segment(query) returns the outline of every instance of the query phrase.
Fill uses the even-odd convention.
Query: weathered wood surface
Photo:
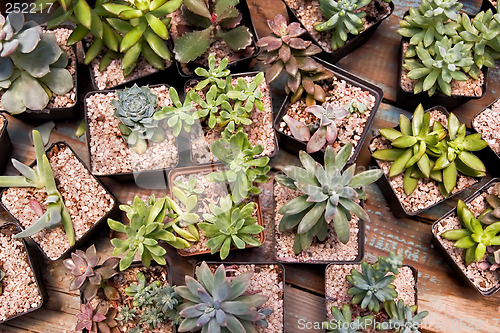
[[[455,332],[500,332],[500,296],[485,298],[461,282],[431,244],[431,222],[453,207],[454,201],[442,204],[417,218],[394,219],[378,186],[369,186],[369,197],[366,206],[372,218],[371,222],[367,223],[366,258],[370,259],[396,249],[403,252],[406,263],[415,266],[419,272],[419,310],[427,310],[431,313],[426,319],[428,332],[444,333]],[[397,56],[400,39],[396,32],[399,21],[409,6],[417,6],[419,1],[395,1],[395,13],[385,21],[366,44],[339,62],[339,66],[381,87],[384,91],[385,101],[380,108],[373,126],[373,134],[379,127],[394,126],[400,113],[406,113],[393,105],[396,97]],[[79,309],[78,293],[68,292],[69,278],[61,262],[48,262],[44,265],[44,277],[49,296],[47,304],[40,310],[0,326],[0,332],[72,332],[76,321],[74,315]],[[285,329],[287,333],[304,332],[321,332],[313,329],[300,329],[299,323],[321,321],[325,319],[324,295],[324,265],[286,265],[286,274]],[[488,92],[482,99],[469,102],[454,111],[461,120],[469,125],[473,116],[497,97],[500,83],[498,69],[490,70],[488,77]],[[25,162],[33,160],[34,154],[29,143],[28,132],[34,127],[9,116],[9,129],[14,145],[13,157]],[[272,19],[276,13],[285,13],[283,2],[276,0],[248,0],[257,31],[262,36],[269,33],[264,19]],[[58,123],[56,131],[52,134],[51,141],[66,140],[85,161],[89,159],[84,139],[76,139],[73,134],[79,122],[75,121]],[[266,228],[267,240],[263,247],[242,253],[233,252],[228,260],[249,261],[272,261],[274,257],[272,225]],[[191,274],[195,259],[180,258],[173,249],[169,249],[167,256],[172,269],[174,283],[182,283],[184,274]],[[135,194],[146,195],[153,193],[131,184],[123,184],[110,179],[103,180],[120,202],[128,202]],[[103,230],[94,240],[99,252],[104,256],[111,254],[109,230]],[[272,161],[274,166],[297,162],[291,155],[281,152]],[[478,11],[481,1],[467,0],[465,8],[471,15]],[[358,165],[368,167],[369,155],[366,144],[358,160]],[[265,215],[272,219],[272,207],[267,206]],[[6,212],[0,212],[0,219],[8,220]],[[461,195],[462,199],[471,193],[472,189]],[[206,256],[202,258],[216,260],[217,257]],[[281,101],[275,100],[275,106],[279,106]],[[8,173],[13,173],[13,169],[9,166]],[[164,195],[166,191],[154,191]]]

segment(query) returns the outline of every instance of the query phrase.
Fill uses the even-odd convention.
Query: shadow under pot
[[[208,49],[203,55],[188,63],[183,63],[176,58],[176,63],[177,69],[180,75],[185,78],[190,78],[195,76],[194,70],[199,67],[208,68],[208,55],[212,53],[216,55],[217,63],[227,56],[229,60],[228,68],[234,73],[247,71],[254,66],[256,58],[259,53],[259,49],[256,45],[258,36],[253,23],[248,5],[246,0],[240,0],[236,7],[241,14],[241,21],[238,25],[238,27],[242,26],[247,28],[251,35],[251,44],[243,50],[235,51],[230,48],[224,41],[220,39],[212,43]],[[202,30],[191,25],[183,16],[184,7],[172,14],[172,27],[171,31],[173,44],[175,44],[177,39],[185,32],[198,31]],[[214,6],[215,0],[206,1],[210,6]]]
[[[116,199],[97,178],[92,175],[85,165],[72,149],[64,142],[59,142],[52,145],[46,152],[48,159],[53,171],[57,188],[64,200],[64,204],[68,210],[75,232],[76,243],[71,247],[62,224],[52,229],[44,229],[25,240],[38,248],[45,258],[54,261],[65,257],[86,242],[101,226],[106,225],[108,217],[114,216],[118,210],[118,203]],[[34,187],[17,188],[11,187],[3,190],[0,194],[0,204],[17,222],[23,229],[32,225],[40,217],[32,207],[39,206],[42,210],[46,209],[47,194],[45,188],[38,189]],[[29,167],[37,166],[35,160]]]
[[[12,152],[12,145],[9,134],[7,129],[8,125],[8,120],[4,115],[0,113],[0,174],[3,174],[8,161]]]
[[[224,265],[226,272],[226,277],[231,279],[241,274],[249,271],[253,272],[251,279],[251,283],[243,295],[250,295],[259,294],[267,296],[268,300],[263,305],[260,309],[271,309],[272,313],[266,317],[268,327],[263,327],[259,325],[254,325],[257,333],[278,333],[285,332],[285,322],[284,318],[286,309],[286,305],[284,301],[285,297],[285,269],[283,265],[279,263],[257,262],[259,263],[249,262],[213,262],[209,261],[207,264],[213,274],[220,265]],[[200,267],[201,263],[199,262],[195,265],[194,276],[196,279],[196,269]]]
[[[473,117],[472,122],[472,128],[477,132],[481,134],[483,139],[488,143],[488,147],[484,151],[480,151],[481,157],[487,164],[488,170],[495,176],[500,176],[500,169],[498,166],[500,162],[500,97]]]
[[[66,53],[68,57],[68,62],[66,69],[69,71],[73,78],[73,87],[70,91],[63,95],[58,95],[53,93],[46,107],[42,110],[34,110],[26,109],[23,113],[14,114],[8,113],[17,118],[24,121],[46,121],[53,120],[55,121],[72,119],[78,117],[79,113],[78,103],[78,98],[77,55],[77,50],[76,46],[67,46],[66,42],[73,29],[72,27],[62,26],[53,30],[44,30],[44,33],[54,33],[57,39],[57,44],[61,47],[62,51]],[[0,102],[0,111],[5,111],[2,107]],[[0,99],[4,93],[0,92]]]
[[[416,216],[433,207],[453,197],[478,182],[482,178],[476,178],[464,175],[458,172],[457,184],[450,196],[444,198],[439,189],[438,182],[430,178],[420,179],[416,188],[410,195],[406,195],[403,187],[404,173],[398,175],[393,177],[389,177],[389,172],[392,162],[378,160],[373,157],[371,159],[371,165],[379,168],[383,170],[385,174],[376,182],[384,195],[391,210],[396,217],[403,217]],[[431,113],[431,121],[438,121],[447,129],[447,121],[449,114],[447,110],[439,105],[425,111]],[[379,134],[370,140],[369,147],[370,154],[379,149],[392,148],[390,142]],[[394,129],[400,130],[399,126]]]
[[[362,272],[362,264],[330,264],[326,267],[325,274],[325,302],[327,317],[327,321],[335,322],[334,318],[331,312],[331,308],[335,307],[340,310],[345,305],[350,305],[353,317],[363,316],[371,312],[367,309],[362,309],[360,305],[352,305],[351,302],[353,296],[348,294],[348,290],[353,286],[346,280],[347,276],[351,275],[351,271],[355,268],[358,272]],[[399,270],[399,272],[391,284],[394,285],[397,293],[397,300],[402,299],[405,305],[417,305],[418,299],[418,272],[414,267],[407,265],[403,265]],[[374,322],[379,323],[387,321],[389,317],[382,304],[380,304],[380,312],[375,315]],[[397,332],[395,331],[385,331],[388,332]]]
[[[331,45],[332,34],[328,31],[323,32],[319,32],[314,29],[315,22],[326,22],[327,20],[323,15],[321,9],[316,0],[282,0],[286,6],[288,15],[292,22],[299,22],[302,28],[306,30],[305,36],[319,46],[323,51],[319,56],[327,61],[331,63],[335,63],[367,42],[383,21],[391,15],[394,10],[394,2],[387,3],[382,0],[372,0],[364,9],[367,14],[364,20],[364,30],[357,35],[348,34],[347,40],[343,46],[334,50]]]
[[[158,309],[157,317],[155,314],[156,320],[150,320],[156,322],[156,326],[152,329],[145,323],[141,323],[142,319],[147,321],[147,312],[152,310],[145,306],[138,306],[134,305],[134,296],[128,296],[124,290],[130,286],[139,284],[137,273],[143,273],[145,280],[145,285],[148,286],[155,281],[159,281],[162,286],[168,285],[172,286],[172,277],[169,265],[162,266],[155,264],[144,268],[141,261],[135,261],[125,271],[121,271],[109,279],[110,285],[116,288],[119,299],[115,300],[109,300],[105,295],[101,288],[92,300],[88,301],[91,304],[95,311],[98,304],[102,306],[109,306],[108,315],[111,319],[115,319],[117,326],[113,327],[121,332],[127,330],[127,331],[134,327],[141,327],[145,332],[166,333],[176,333],[175,327],[170,320],[160,320],[157,318],[163,315],[159,306],[155,305]],[[116,317],[120,317],[120,312],[125,307],[135,310],[135,315],[132,320],[123,321],[117,320]],[[81,305],[88,303],[81,291],[80,298]],[[88,329],[83,329],[83,333],[88,333]],[[114,314],[115,318],[111,318]]]
[[[31,252],[24,240],[20,239],[14,239],[12,236],[20,231],[19,227],[13,223],[5,223],[0,228],[0,281],[2,287],[0,293],[0,308],[1,312],[0,319],[1,324],[37,310],[46,302],[47,295],[38,263],[35,258],[36,254]]]
[[[175,197],[172,190],[174,186],[184,190],[184,186],[188,186],[191,179],[195,179],[194,193],[197,195],[197,203],[196,212],[200,217],[199,222],[203,222],[202,214],[210,214],[209,204],[220,206],[220,199],[226,197],[229,193],[228,186],[224,183],[209,182],[205,177],[212,172],[219,172],[225,170],[225,166],[219,163],[210,165],[177,168],[170,171],[168,176],[170,192],[170,196],[180,204],[180,203]],[[200,240],[192,245],[188,248],[176,250],[182,256],[208,255],[211,254],[211,250],[206,245],[209,239],[205,236],[203,231],[199,229]],[[243,201],[243,203],[255,202],[255,208],[252,216],[257,219],[256,224],[260,226],[264,227],[261,207],[258,195],[253,195],[248,199]],[[253,235],[261,244],[264,244],[265,238],[265,230],[261,232]],[[245,249],[254,248],[256,247],[247,244]],[[234,245],[229,251],[238,250]],[[220,252],[220,250],[213,254],[215,255]]]
[[[365,221],[352,214],[349,223],[349,241],[345,244],[340,241],[337,237],[333,223],[332,221],[328,227],[327,238],[321,243],[315,236],[308,250],[303,250],[299,254],[295,254],[294,249],[294,242],[296,235],[295,230],[287,230],[282,233],[279,229],[280,222],[283,216],[279,212],[280,208],[290,201],[303,194],[299,191],[295,191],[284,186],[274,180],[274,197],[275,216],[274,220],[275,242],[275,254],[277,262],[288,263],[296,263],[319,264],[335,263],[340,264],[358,263],[363,259],[365,243]],[[363,207],[363,201],[359,204]]]
[[[274,157],[279,152],[278,140],[276,135],[273,130],[273,117],[272,96],[270,92],[270,87],[264,80],[256,90],[263,93],[262,101],[265,111],[261,111],[255,106],[249,117],[253,124],[244,126],[244,132],[248,134],[249,141],[254,145],[261,144],[264,149],[260,156]],[[224,128],[216,124],[213,129],[208,126],[208,116],[203,119],[192,126],[189,135],[190,139],[191,161],[195,164],[206,164],[219,161],[211,152],[210,147],[213,142],[221,138]],[[234,86],[240,78],[249,83],[260,72],[250,72],[231,75]],[[187,81],[184,88],[185,93],[194,89],[200,78]],[[206,94],[210,87],[208,86],[198,92],[204,101],[206,99]]]
[[[174,137],[171,130],[165,120],[160,121],[158,128],[164,132],[164,139],[158,143],[148,139],[146,151],[139,153],[123,139],[120,128],[121,121],[114,116],[115,108],[110,102],[118,99],[117,94],[118,90],[104,90],[106,91],[92,92],[88,93],[85,98],[86,139],[89,151],[90,167],[92,174],[98,176],[110,176],[119,181],[134,181],[139,186],[145,188],[166,189],[165,171],[176,166],[179,161],[178,138]],[[169,96],[169,85],[164,84],[150,86],[150,92],[158,97],[158,109],[167,106],[171,106],[172,102]]]
[[[353,143],[354,149],[347,163],[353,164],[361,150],[377,111],[383,98],[383,91],[378,87],[352,74],[319,59],[314,59],[332,73],[334,77],[318,83],[326,93],[326,102],[331,104],[336,108],[346,108],[352,107],[347,116],[334,120],[338,131],[337,137],[332,144],[336,151],[349,142]],[[280,145],[283,149],[297,156],[301,150],[307,151],[307,142],[300,141],[294,137],[289,126],[283,119],[286,115],[309,127],[311,137],[317,132],[320,121],[318,117],[307,111],[306,98],[304,97],[291,104],[291,95],[288,95],[274,119],[274,128],[278,134]],[[323,162],[325,145],[322,149],[310,155],[318,161]]]
[[[453,241],[448,240],[442,237],[443,233],[450,230],[463,229],[464,227],[458,218],[456,209],[453,209],[438,220],[432,225],[433,242],[436,247],[450,265],[463,281],[476,290],[483,296],[491,296],[500,290],[500,270],[490,270],[494,267],[487,262],[478,263],[476,260],[467,266],[465,259],[465,250],[456,248]],[[496,184],[500,182],[500,178],[494,178],[472,195],[465,200],[468,209],[477,217],[489,206],[486,200],[486,196],[493,193]],[[493,250],[500,249],[498,246],[492,246]]]
[[[451,84],[452,86],[451,97],[438,90],[431,96],[425,91],[415,94],[413,91],[417,80],[411,80],[406,76],[407,70],[403,68],[404,59],[404,55],[409,45],[409,39],[402,37],[400,47],[398,67],[397,84],[397,105],[406,110],[413,112],[420,103],[426,108],[430,108],[436,105],[440,105],[451,111],[452,110],[473,99],[478,99],[482,97],[486,94],[487,84],[487,67],[482,68],[478,81],[469,76],[469,81],[460,81],[452,80]]]

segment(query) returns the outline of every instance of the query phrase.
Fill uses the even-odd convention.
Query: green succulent
[[[381,149],[374,152],[371,156],[379,160],[395,162],[391,166],[388,175],[390,178],[396,176],[404,172],[403,187],[406,195],[410,195],[417,187],[419,178],[429,177],[439,182],[443,182],[442,173],[438,170],[433,170],[434,162],[432,158],[441,156],[442,152],[437,145],[446,137],[447,133],[445,128],[440,123],[436,121],[430,127],[430,112],[425,112],[421,104],[416,109],[411,122],[405,115],[400,115],[399,124],[399,131],[392,128],[386,128],[380,129],[380,134],[385,138],[390,141],[393,148]]]
[[[36,156],[36,167],[31,168],[12,158],[12,163],[15,169],[23,175],[19,176],[0,176],[0,187],[32,187],[40,189],[44,188],[47,195],[46,203],[48,206],[44,214],[40,208],[41,217],[27,228],[12,237],[17,239],[29,237],[44,229],[52,229],[62,224],[70,245],[75,245],[75,233],[71,217],[64,203],[64,199],[57,188],[56,183],[52,169],[44,150],[44,144],[40,132],[33,130],[32,135]]]
[[[367,106],[364,104],[356,100],[352,100],[352,101],[345,105],[344,108],[349,112],[346,117],[347,118],[348,118],[353,114],[357,112],[360,114],[364,114],[367,110]]]
[[[403,266],[403,255],[394,253],[396,252],[391,251],[388,257],[379,256],[376,264],[374,265],[377,272],[382,272],[378,274],[384,275],[390,272],[396,275],[399,273],[399,269]]]
[[[268,299],[265,295],[259,293],[245,294],[250,285],[253,272],[247,271],[233,278],[226,277],[226,271],[224,265],[220,265],[213,274],[207,264],[203,262],[196,270],[196,279],[189,276],[185,277],[186,286],[179,286],[174,289],[185,301],[179,308],[180,314],[184,319],[178,328],[178,332],[200,331],[209,333],[224,332],[233,332],[246,333],[255,332],[255,323],[260,323],[265,320],[263,312],[258,312]]]
[[[189,63],[204,54],[216,40],[222,40],[234,51],[238,51],[243,50],[252,44],[252,35],[246,26],[240,25],[241,21],[241,14],[236,7],[239,3],[239,0],[213,0],[209,1],[201,0],[184,0],[182,9],[183,17],[196,29],[201,29],[185,33],[175,41],[174,52],[177,60],[182,63]]]
[[[357,316],[353,322],[352,317],[352,313],[349,304],[344,304],[340,310],[334,306],[331,309],[331,313],[335,319],[335,323],[331,321],[323,323],[323,328],[329,331],[327,333],[360,333],[364,330],[368,328],[372,325],[374,319],[374,315],[368,315],[363,317]]]
[[[313,25],[315,30],[321,32],[333,30],[332,33],[331,46],[334,51],[342,47],[348,39],[348,32],[354,35],[357,35],[364,30],[364,23],[362,19],[366,16],[366,12],[358,10],[366,6],[373,0],[341,0],[337,1],[319,0],[320,6],[323,16],[328,20],[325,22],[317,22]]]
[[[347,276],[347,280],[352,286],[348,291],[348,295],[353,295],[352,304],[356,305],[360,304],[363,309],[367,308],[375,313],[378,313],[380,309],[380,302],[390,301],[397,297],[397,293],[393,284],[390,284],[395,280],[395,275],[385,275],[388,273],[384,270],[378,270],[379,267],[371,265],[366,262],[362,262],[362,273],[355,269],[351,270],[351,275]]]
[[[114,115],[120,122],[119,127],[123,138],[138,154],[142,154],[147,150],[148,144],[148,140],[155,142],[162,142],[165,138],[165,133],[159,125],[159,121],[153,118],[158,109],[157,104],[158,97],[146,86],[138,87],[135,83],[133,87],[116,92],[118,100],[111,100],[111,105],[115,108]]]
[[[249,115],[255,107],[261,111],[264,111],[264,106],[261,100],[265,96],[262,92],[258,90],[258,88],[264,80],[264,72],[260,72],[253,78],[252,82],[248,83],[244,79],[240,78],[238,79],[236,85],[232,85],[226,95],[231,99],[237,104],[241,103],[245,110],[246,110]]]
[[[5,278],[6,274],[4,271],[0,270],[0,297],[3,293],[3,289],[1,281]]]
[[[232,246],[234,246],[239,249],[244,249],[247,245],[257,247],[262,245],[260,241],[253,236],[260,233],[265,229],[261,226],[256,224],[257,220],[253,215],[255,208],[255,202],[244,204],[235,204],[229,195],[219,199],[219,206],[210,203],[209,207],[211,214],[203,214],[204,222],[197,225],[209,239],[206,246],[211,249],[211,255],[219,251],[222,260],[226,259]]]
[[[124,325],[128,322],[134,321],[137,316],[137,310],[133,308],[129,308],[129,306],[125,305],[119,310],[119,314],[116,320],[123,326]]]
[[[403,301],[399,300],[397,303],[393,301],[388,301],[384,302],[384,308],[389,316],[389,321],[380,323],[377,326],[377,330],[393,330],[398,333],[420,333],[419,329],[424,318],[429,314],[428,311],[423,311],[417,314],[417,306],[405,305]]]
[[[288,24],[286,18],[282,15],[278,13],[272,21],[268,19],[267,23],[272,32],[271,34],[258,40],[257,46],[261,48],[261,53],[258,58],[271,67],[265,72],[265,77],[268,84],[278,78],[282,72],[286,73],[288,78],[285,87],[286,94],[293,93],[291,100],[292,103],[296,102],[306,91],[308,106],[317,102],[324,103],[326,99],[326,94],[320,85],[314,84],[314,82],[323,80],[334,76],[331,72],[327,70],[320,64],[311,57],[321,52],[321,48],[299,37],[307,31],[302,28],[298,22]]]
[[[368,222],[370,217],[356,201],[366,199],[365,186],[374,182],[383,175],[382,170],[370,170],[354,175],[356,164],[352,165],[342,172],[352,152],[352,143],[348,142],[337,154],[331,146],[326,147],[324,158],[325,162],[324,167],[318,163],[309,155],[303,151],[298,154],[303,167],[287,166],[283,168],[284,175],[276,175],[277,182],[284,186],[302,192],[300,196],[288,202],[278,210],[283,216],[279,224],[279,232],[296,229],[294,245],[294,252],[298,254],[310,247],[314,237],[317,237],[319,241],[324,241],[328,233],[328,226],[332,221],[338,239],[344,244],[348,243],[350,234],[349,221],[351,217],[351,213]]]
[[[216,61],[215,54],[211,53],[208,57],[208,70],[204,68],[200,67],[195,69],[195,74],[203,78],[196,86],[196,90],[201,90],[211,84],[210,88],[214,86],[220,91],[225,91],[228,80],[228,78],[230,83],[230,70],[226,68],[229,62],[228,58],[223,58],[218,66],[216,66]]]
[[[169,127],[173,128],[173,134],[177,137],[183,128],[188,134],[191,130],[193,124],[205,115],[194,107],[192,100],[195,93],[194,91],[190,91],[186,96],[184,102],[181,102],[177,92],[175,88],[171,87],[169,89],[169,96],[173,104],[172,106],[166,106],[154,114],[153,119],[158,120],[167,119]]]
[[[497,236],[500,231],[500,221],[486,226],[481,223],[473,214],[462,200],[459,200],[457,207],[457,216],[464,229],[460,229],[448,230],[440,236],[451,241],[455,241],[454,246],[465,250],[465,261],[467,266],[471,264],[474,260],[478,262],[482,261],[486,253],[487,246],[500,245],[500,236]]]
[[[186,184],[181,181],[175,180],[173,182],[175,186],[175,187],[179,188],[189,195],[198,195],[203,194],[203,190],[199,188],[195,187],[197,186],[197,180],[195,176],[191,175],[188,179]]]
[[[240,130],[228,139],[222,138],[211,144],[211,153],[226,165],[227,170],[220,172],[214,172],[207,175],[207,180],[214,182],[228,182],[230,186],[232,199],[236,203],[240,202],[251,194],[260,194],[261,190],[253,183],[266,183],[269,179],[268,173],[270,169],[268,156],[254,158],[263,152],[263,147],[260,145],[254,146],[249,142],[247,134]]]
[[[220,120],[222,123],[224,120],[218,115],[222,112],[225,112],[225,115],[233,111],[233,107],[231,105],[228,97],[225,93],[221,93],[216,85],[212,85],[206,94],[204,99],[199,95],[195,93],[190,95],[192,99],[199,107],[199,111],[200,115],[208,116],[208,124],[210,128],[214,128]],[[243,109],[244,114],[243,118],[243,122],[248,123],[248,116],[247,111]]]
[[[168,244],[178,249],[186,248],[190,246],[189,242],[183,236],[177,237],[174,233],[177,229],[182,230],[177,226],[178,218],[174,218],[171,222],[164,224],[165,219],[171,216],[178,216],[174,209],[177,205],[173,200],[167,197],[156,200],[153,194],[146,203],[136,196],[132,205],[121,205],[120,209],[125,212],[129,221],[129,225],[125,225],[112,219],[108,219],[108,225],[112,230],[126,234],[127,238],[124,240],[115,238],[110,241],[114,247],[113,255],[119,255],[126,252],[126,255],[120,260],[120,270],[124,270],[128,268],[132,262],[136,253],[140,253],[142,262],[145,267],[149,267],[152,259],[164,266],[166,262],[164,256],[166,250],[158,244],[161,239]],[[189,240],[197,241],[197,235],[190,234]]]
[[[500,221],[500,183],[496,183],[494,186],[494,191],[486,196],[486,200],[490,206],[482,212],[478,218],[481,223],[489,225],[494,223]]]
[[[1,103],[3,108],[11,114],[20,114],[28,109],[35,110],[44,110],[53,94],[64,95],[74,87],[73,77],[66,68],[68,61],[68,55],[58,46],[55,34],[51,33],[42,33],[42,28],[33,21],[25,22],[24,15],[19,12],[12,12],[6,18],[0,14],[0,92],[2,92]]]

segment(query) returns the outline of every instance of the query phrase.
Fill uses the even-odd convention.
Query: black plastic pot
[[[423,209],[420,209],[414,212],[408,211],[402,204],[400,200],[395,191],[390,183],[388,175],[384,173],[383,177],[382,177],[377,180],[377,184],[384,195],[386,199],[386,201],[394,215],[397,217],[403,217],[416,216],[429,209],[449,199],[462,192],[467,188],[462,189],[456,193],[452,194],[447,198],[442,199]],[[444,107],[440,106],[436,106],[426,110],[428,112],[433,110],[437,110],[444,114],[448,117],[449,113]],[[371,165],[382,169],[379,161],[371,157]],[[370,139],[370,144],[376,139],[381,137],[379,135]],[[370,154],[373,154],[374,151],[369,147]],[[400,128],[397,125],[396,129]]]
[[[194,78],[187,81],[184,86],[184,92],[186,93],[189,87],[193,86],[199,82],[200,78]],[[274,136],[274,141],[275,149],[271,154],[266,156],[271,158],[277,155],[279,151],[279,143],[276,134]],[[255,76],[260,72],[248,72],[244,73],[239,73],[230,76],[233,78],[240,78],[250,76]],[[193,161],[193,156],[192,145],[190,141],[189,145],[190,159],[192,163],[198,165],[211,164],[214,162],[200,163]],[[271,105],[273,105],[272,100],[272,94],[269,88],[269,94]],[[273,117],[274,118],[274,113],[271,112]],[[272,122],[276,121],[273,119]]]
[[[253,23],[250,13],[248,5],[246,0],[240,0],[236,7],[242,14],[242,19],[240,25],[246,26],[249,30],[252,35],[252,43],[254,48],[254,52],[251,56],[239,59],[234,61],[229,62],[228,67],[231,71],[233,73],[244,71],[248,71],[253,65],[254,59],[256,58],[260,51],[259,47],[256,46],[258,36]],[[184,71],[182,65],[176,60],[176,66],[179,73],[182,77],[187,78],[191,78],[195,76],[194,71],[197,67],[205,67],[192,62],[185,65],[190,72],[188,73]],[[175,44],[175,41],[172,42]]]
[[[12,144],[7,130],[8,122],[7,118],[2,114],[0,112],[0,117],[3,118],[3,126],[0,130],[0,174],[3,174],[4,171],[8,161],[12,152]]]
[[[35,253],[28,246],[25,240],[22,240],[27,256],[27,260],[30,267],[33,272],[34,279],[37,286],[39,295],[41,296],[41,300],[40,304],[36,307],[31,307],[26,311],[18,314],[0,322],[2,324],[14,319],[35,311],[41,308],[47,300],[47,293],[43,281],[41,270],[40,262],[37,258]],[[9,222],[11,223],[6,223],[0,226],[0,233],[10,233],[14,234],[20,231],[19,225]]]
[[[99,175],[99,177],[103,176],[110,177],[122,182],[129,182],[134,181],[139,185],[146,188],[150,188],[148,186],[155,188],[155,184],[164,188],[166,188],[166,172],[178,165],[180,160],[179,141],[179,136],[176,140],[175,146],[177,147],[179,156],[178,161],[173,167],[169,168],[153,170],[146,170],[126,172],[117,173],[113,174]],[[86,140],[89,153],[90,170],[93,170],[93,162],[90,143],[91,139],[90,130],[90,125],[88,115],[87,100],[91,95],[98,94],[104,94],[112,92],[116,92],[116,89],[110,89],[108,90],[95,91],[86,93],[84,107],[86,126]],[[161,86],[165,86],[169,88],[168,84],[151,85],[150,88],[153,88]],[[163,184],[159,181],[163,181]]]
[[[500,156],[489,146],[481,151],[477,152],[479,156],[485,163],[489,172],[490,172],[496,177],[500,176],[500,170],[498,166],[500,162]],[[487,109],[491,109],[494,104],[500,100],[500,98],[498,98],[488,106],[473,117],[471,124],[471,126],[474,130],[476,132],[480,133],[476,127],[474,126],[475,120],[479,115]],[[487,0],[486,1],[490,2]]]
[[[490,0],[483,0],[482,3],[480,10],[481,11],[488,11],[486,10],[490,9],[494,12],[492,13],[496,13],[496,8],[492,3]]]
[[[452,110],[473,99],[479,99],[485,95],[487,87],[487,72],[488,68],[484,67],[482,71],[484,75],[484,79],[482,87],[482,92],[481,96],[474,96],[454,95],[448,96],[438,90],[430,97],[427,92],[423,92],[416,94],[411,91],[406,91],[402,88],[401,83],[403,67],[403,43],[409,41],[409,39],[402,38],[400,45],[400,50],[398,67],[397,84],[397,102],[398,106],[408,111],[413,112],[418,105],[421,104],[426,108],[430,108],[436,105],[444,106],[448,110]]]
[[[367,120],[362,134],[353,154],[349,159],[347,163],[352,164],[356,159],[362,148],[364,142],[370,130],[371,125],[374,120],[376,113],[383,98],[383,91],[378,87],[348,72],[343,70],[338,67],[320,59],[314,59],[327,69],[334,73],[335,77],[345,81],[350,84],[368,92],[375,97],[375,103]],[[285,99],[277,114],[274,119],[274,128],[278,135],[280,146],[285,150],[297,156],[301,150],[306,151],[307,144],[294,138],[294,137],[286,134],[280,131],[280,124],[283,118],[287,113],[290,102],[290,94]],[[321,150],[310,155],[318,161],[322,162],[324,157],[324,150]]]
[[[331,63],[336,63],[344,57],[355,50],[369,40],[370,38],[383,21],[391,15],[394,10],[394,2],[389,2],[390,12],[381,18],[358,35],[349,34],[345,45],[335,51],[329,51],[325,50],[311,34],[299,19],[294,11],[288,5],[286,0],[282,0],[287,9],[287,12],[291,22],[299,22],[302,28],[306,30],[304,35],[307,39],[312,41],[321,48],[323,52],[318,56]]]
[[[456,215],[456,209],[453,209],[446,214],[434,223],[432,227],[433,239],[433,243],[438,250],[444,257],[448,262],[449,264],[463,281],[476,290],[483,296],[491,296],[500,290],[500,283],[488,290],[483,290],[479,289],[460,267],[458,265],[455,261],[453,257],[447,252],[443,245],[440,241],[436,229],[442,220],[454,215]],[[464,199],[465,203],[469,203],[486,191],[489,188],[499,182],[500,182],[500,178],[494,178],[465,200]]]
[[[76,240],[75,244],[66,250],[59,258],[53,259],[49,258],[38,244],[34,241],[30,237],[26,239],[30,246],[36,247],[46,260],[55,261],[67,257],[70,253],[79,248],[88,241],[89,241],[94,233],[104,225],[107,225],[107,219],[110,218],[115,217],[119,214],[118,205],[119,207],[118,201],[115,197],[98,178],[94,177],[94,178],[99,184],[114,201],[113,207],[99,220],[92,226],[88,230],[81,238]],[[56,148],[61,149],[65,147],[69,148],[78,161],[84,166],[87,171],[91,174],[85,163],[84,163],[70,146],[65,142],[56,142],[49,147],[46,151],[46,155]],[[22,225],[17,218],[13,216],[13,215],[2,202],[2,198],[7,189],[5,187],[0,193],[0,205],[16,222],[20,226]],[[36,161],[31,163],[30,167],[34,167],[36,165]]]

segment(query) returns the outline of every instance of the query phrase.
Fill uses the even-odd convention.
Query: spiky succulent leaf
[[[417,314],[417,307],[404,304],[403,300],[398,300],[398,302],[390,301],[384,302],[384,309],[389,315],[389,321],[380,323],[377,326],[377,330],[393,330],[398,333],[418,333],[423,320],[428,314],[428,311],[423,311]]]

